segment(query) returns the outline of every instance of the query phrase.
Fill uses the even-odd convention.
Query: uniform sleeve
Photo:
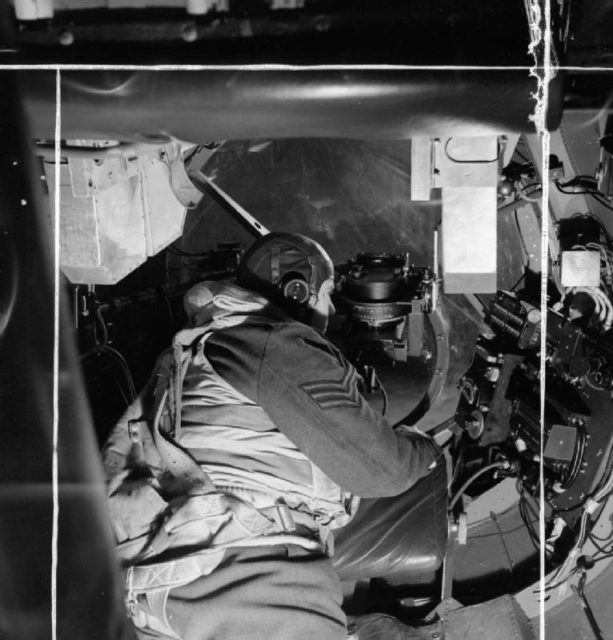
[[[206,354],[215,370],[239,391],[262,406],[279,429],[308,457],[341,487],[363,497],[378,497],[395,495],[404,491],[429,472],[441,451],[429,436],[404,430],[398,434],[383,416],[372,409],[360,393],[355,369],[327,340],[307,326],[296,323],[273,325],[265,332],[250,332],[248,328],[230,330],[216,334],[207,348]]]

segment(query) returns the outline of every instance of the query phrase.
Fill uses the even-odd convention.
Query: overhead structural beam
[[[141,142],[164,142],[172,138],[195,143],[224,140],[301,137],[372,139],[407,139],[417,135],[436,136],[450,135],[457,136],[488,135],[504,132],[534,130],[530,117],[534,109],[535,80],[524,70],[474,70],[306,69],[252,70],[235,68],[197,71],[92,71],[62,73],[62,127],[66,138],[96,138]],[[31,72],[20,76],[35,137],[53,138],[54,87],[43,73]],[[562,102],[561,82],[559,75],[550,85],[549,126],[555,129],[561,116]]]

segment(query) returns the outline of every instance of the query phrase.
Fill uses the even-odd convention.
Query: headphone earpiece
[[[310,293],[308,285],[304,279],[296,277],[291,277],[291,278],[283,282],[281,286],[282,294],[285,299],[293,303],[301,305],[306,303],[310,298]]]

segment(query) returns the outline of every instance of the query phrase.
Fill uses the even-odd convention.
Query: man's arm
[[[310,459],[343,488],[363,497],[379,497],[401,493],[426,474],[440,455],[440,449],[430,438],[416,433],[395,433],[388,421],[371,407],[358,391],[356,370],[320,334],[300,323],[279,323],[266,328],[241,326],[218,332],[207,342],[206,355],[217,372],[240,392],[263,407],[278,428]]]

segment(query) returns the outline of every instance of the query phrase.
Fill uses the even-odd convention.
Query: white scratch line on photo
[[[58,456],[59,434],[59,333],[60,311],[60,274],[59,270],[60,252],[60,169],[61,121],[61,73],[59,68],[56,72],[56,109],[55,134],[54,212],[54,309],[54,340],[53,363],[53,429],[52,462],[53,505],[52,528],[51,571],[51,640],[57,640],[57,588],[58,554],[59,512],[59,460]]]

